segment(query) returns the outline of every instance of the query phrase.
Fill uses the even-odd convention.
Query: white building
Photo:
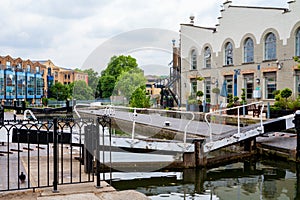
[[[231,93],[235,96],[241,97],[242,88],[246,88],[246,97],[248,102],[257,100],[274,101],[273,91],[288,88],[292,89],[295,97],[300,93],[300,70],[297,63],[293,59],[294,56],[300,56],[300,0],[288,1],[287,8],[282,8],[251,6],[236,6],[230,1],[225,2],[221,11],[221,17],[218,18],[219,23],[212,28],[203,27],[195,25],[191,16],[191,24],[181,24],[180,32],[181,68],[181,101],[184,105],[189,96],[199,90],[204,91],[204,99],[215,105],[217,96],[212,93],[213,88],[217,87],[221,90],[222,85],[226,79],[227,87],[227,93]],[[224,97],[220,97],[219,102],[228,100]],[[205,81],[198,81],[197,77],[203,77]]]

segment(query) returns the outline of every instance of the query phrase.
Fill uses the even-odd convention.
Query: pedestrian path
[[[34,190],[16,191],[6,192],[0,193],[0,199],[4,199],[17,200],[21,199],[24,200],[82,200],[84,199],[93,200],[148,200],[150,199],[143,194],[133,190],[117,191],[112,187],[105,182],[103,180],[101,183],[102,188],[96,188],[94,183],[85,183],[69,185],[59,185],[59,192],[52,192],[53,188],[43,188]]]

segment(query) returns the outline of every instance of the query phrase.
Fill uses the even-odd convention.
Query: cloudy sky
[[[131,55],[137,59],[139,66],[145,70],[145,74],[168,74],[168,64],[171,60],[172,39],[178,40],[179,23],[189,23],[189,15],[195,15],[195,25],[213,27],[218,22],[217,18],[220,14],[221,5],[225,0],[154,0],[150,1],[142,0],[41,0],[37,1],[29,0],[1,0],[0,37],[0,56],[10,55],[15,58],[19,56],[23,59],[40,60],[51,60],[60,67],[73,68],[92,68],[99,72],[105,68],[111,56],[120,54]],[[232,0],[233,5],[248,5],[259,6],[288,7],[286,0]]]

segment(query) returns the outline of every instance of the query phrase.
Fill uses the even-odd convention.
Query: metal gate
[[[98,159],[92,160],[100,157],[95,154],[99,151],[99,120],[93,119],[75,119],[61,118],[63,119],[54,118],[53,120],[44,122],[24,120],[0,120],[0,191],[41,188],[42,187],[53,187],[54,192],[58,190],[58,185],[63,184],[71,184],[87,182],[94,182],[94,177],[97,176],[97,186],[100,186],[100,164]],[[20,180],[19,176],[22,172],[26,176],[25,181]],[[88,142],[84,146],[85,138],[90,138]]]

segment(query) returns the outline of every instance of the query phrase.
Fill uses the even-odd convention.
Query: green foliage
[[[220,89],[218,88],[214,88],[213,87],[212,92],[216,94],[220,94]]]
[[[149,108],[150,106],[150,97],[146,95],[146,87],[145,85],[136,89],[132,94],[130,100],[130,105],[131,107],[140,108]]]
[[[80,80],[82,81],[75,81],[73,84],[73,98],[77,100],[90,100],[94,99],[93,90],[85,83],[87,82]]]
[[[196,96],[198,97],[202,97],[204,95],[203,91],[200,90],[196,92]]]
[[[119,76],[118,80],[115,87],[115,90],[117,90],[119,95],[122,95],[129,99],[136,89],[146,84],[146,79],[143,74],[142,70],[138,69],[134,69],[127,72],[123,72],[123,74]]]
[[[234,96],[232,95],[234,94],[228,94],[228,97],[227,95],[228,101],[227,108],[231,108],[235,106],[237,104],[241,104],[238,102],[239,98],[240,97]]]
[[[281,97],[286,99],[290,97],[292,94],[292,90],[288,88],[283,89],[280,93]]]
[[[227,108],[235,107],[234,106],[234,101],[233,94],[228,94],[227,99],[228,97],[228,101]]]
[[[42,104],[45,106],[49,105],[48,104],[48,98],[44,97],[42,99]]]
[[[241,99],[241,104],[243,105],[247,104],[246,99],[246,94],[245,90],[246,92],[245,88],[242,88],[242,92],[241,97],[242,101]]]
[[[115,77],[110,75],[105,75],[107,76],[102,76],[99,81],[100,83],[101,88],[101,92],[102,98],[110,98],[108,97],[112,96],[113,91],[115,86]]]
[[[125,72],[127,72],[134,69],[137,69],[138,66],[135,58],[130,57],[132,56],[126,56],[122,55],[120,56],[113,56],[110,60],[106,69],[101,72],[101,76],[98,83],[98,87],[96,88],[100,89],[97,91],[100,97],[105,98],[106,98],[110,97],[113,93],[116,83],[119,77]]]
[[[63,101],[71,98],[72,94],[72,89],[73,84],[67,85],[63,85],[62,83],[58,82],[51,86],[50,91],[51,95],[50,98],[54,98],[59,101]]]
[[[201,81],[205,80],[205,78],[203,77],[197,77],[196,80]]]
[[[298,63],[298,67],[300,70],[300,58],[297,56],[295,56],[293,57],[294,61]]]
[[[198,103],[197,99],[195,95],[190,95],[188,98],[188,103],[189,105],[193,104],[197,104]]]
[[[282,90],[277,90],[272,93],[275,95],[275,103],[269,108],[272,110],[276,110],[287,109],[296,110],[300,108],[300,103],[299,98],[295,99],[291,98],[292,94],[292,90],[288,88],[286,88]]]
[[[97,86],[99,81],[99,77],[98,72],[96,72],[91,68],[89,69],[87,69],[82,72],[89,74],[88,75],[88,85],[92,90],[92,92],[96,98],[97,97],[99,96],[99,92],[97,90]]]

